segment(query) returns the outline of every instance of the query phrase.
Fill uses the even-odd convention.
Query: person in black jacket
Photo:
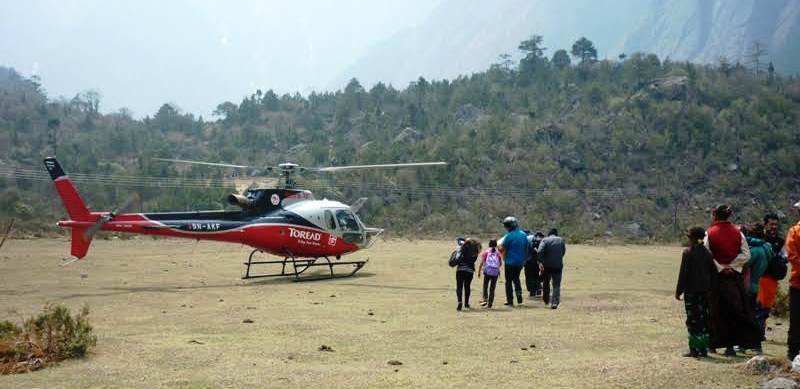
[[[528,257],[524,269],[526,281],[526,288],[528,291],[530,297],[540,296],[542,287],[540,277],[540,272],[537,257],[538,253],[537,250],[539,244],[544,237],[543,232],[537,232],[534,234],[528,234]]]
[[[694,227],[688,230],[689,246],[683,252],[680,270],[675,295],[676,300],[681,300],[681,295],[683,295],[687,317],[686,322],[690,353],[683,355],[689,357],[706,357],[710,342],[708,297],[712,284],[712,279],[716,274],[716,270],[711,253],[705,247],[703,243],[705,232],[702,227]]]
[[[458,256],[456,268],[456,278],[457,286],[456,290],[458,303],[457,310],[462,311],[462,303],[464,308],[470,309],[469,301],[471,289],[470,288],[475,270],[475,263],[481,250],[481,246],[480,242],[473,238],[469,238],[461,245]]]

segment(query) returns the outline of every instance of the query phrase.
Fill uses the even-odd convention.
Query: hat
[[[507,228],[517,228],[518,224],[517,220],[516,218],[512,216],[507,216],[503,221],[503,225]]]
[[[800,201],[799,201],[793,205],[793,207],[798,208],[800,208]]]

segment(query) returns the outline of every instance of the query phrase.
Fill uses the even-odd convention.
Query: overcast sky
[[[31,0],[4,2],[0,17],[0,65],[13,67],[26,76],[38,73],[50,97],[62,96],[71,97],[82,90],[95,89],[102,93],[101,110],[109,112],[126,106],[137,116],[151,115],[165,102],[175,103],[185,111],[208,116],[218,103],[228,100],[236,102],[257,89],[307,93],[313,89],[322,90],[370,46],[405,28],[411,28],[422,21],[441,0],[306,0],[284,1],[273,0],[247,1],[176,0],[164,1],[82,0],[78,1]]]

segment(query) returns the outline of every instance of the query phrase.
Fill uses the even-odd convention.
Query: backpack
[[[489,251],[487,254],[484,266],[483,271],[485,275],[494,277],[499,276],[500,272],[500,256],[499,252],[495,250],[496,251]]]
[[[788,270],[788,262],[786,258],[782,255],[778,254],[773,257],[769,262],[767,267],[766,274],[779,281],[785,278],[787,274]]]
[[[460,254],[460,250],[454,250],[451,254],[448,261],[448,265],[451,267],[454,267],[458,265]]]

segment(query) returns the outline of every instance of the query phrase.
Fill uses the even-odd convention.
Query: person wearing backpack
[[[457,307],[457,311],[461,311],[463,301],[463,307],[469,309],[470,307],[469,301],[471,292],[471,283],[475,269],[475,263],[481,249],[481,244],[475,238],[468,238],[461,246],[457,257],[456,274],[456,280],[457,286],[456,290],[458,303]]]
[[[480,255],[481,259],[478,270],[478,278],[480,278],[482,273],[484,275],[483,286],[483,299],[479,305],[484,306],[488,308],[492,308],[494,300],[496,284],[499,276],[502,265],[502,258],[499,251],[497,249],[497,240],[489,240],[489,248]]]
[[[757,309],[760,309],[760,313],[763,317],[762,328],[762,341],[766,340],[766,331],[767,321],[776,300],[779,282],[786,277],[788,270],[788,261],[783,250],[785,241],[780,235],[778,228],[779,226],[779,216],[773,213],[770,213],[764,216],[765,236],[765,240],[772,246],[773,256],[768,265],[766,273],[762,276],[759,282],[759,288],[757,296]]]
[[[762,276],[766,273],[769,263],[773,258],[772,246],[764,240],[764,225],[760,223],[756,223],[748,229],[746,238],[750,253],[750,257],[745,265],[746,273],[745,280],[749,281],[747,287],[747,293],[753,307],[754,313],[754,318],[760,329],[763,341],[765,318],[764,311],[758,302],[757,297]],[[754,350],[760,354],[762,349],[759,347]]]

